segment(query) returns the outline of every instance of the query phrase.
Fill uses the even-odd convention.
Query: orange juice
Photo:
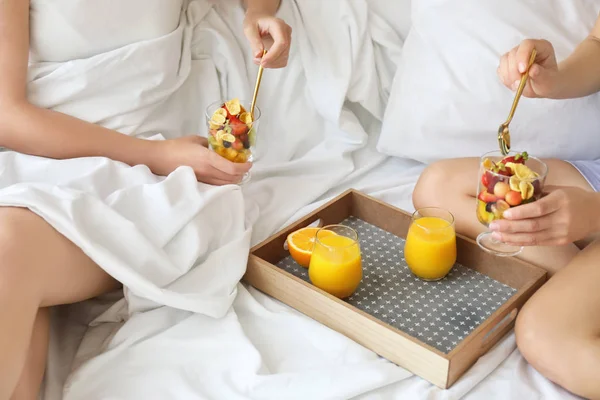
[[[345,236],[340,235],[336,236],[331,236],[319,237],[315,244],[310,261],[309,270],[309,277],[313,285],[339,298],[345,298],[350,296],[355,292],[359,285],[362,278],[362,265],[360,249],[357,241]]]
[[[445,219],[437,217],[422,217],[413,221],[409,229],[406,240],[404,254],[407,263],[412,272],[421,279],[428,280],[438,280],[443,278],[449,273],[456,261],[457,254],[456,245],[456,236],[453,224]]]

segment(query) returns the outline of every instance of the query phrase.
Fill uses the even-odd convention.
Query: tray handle
[[[485,348],[492,343],[496,343],[500,336],[504,335],[506,328],[512,324],[515,321],[519,311],[517,307],[515,307],[495,325],[491,327],[487,333],[482,337],[481,347]]]

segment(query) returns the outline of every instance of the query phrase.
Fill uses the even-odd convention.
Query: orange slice
[[[310,263],[311,256],[316,238],[316,235],[320,228],[312,227],[307,227],[298,230],[287,236],[287,243],[290,254],[297,263],[303,267],[308,268]],[[327,230],[323,230],[320,235],[320,237],[325,236],[333,236],[337,233]]]

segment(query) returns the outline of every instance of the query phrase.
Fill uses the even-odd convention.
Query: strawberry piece
[[[525,161],[528,160],[528,156],[529,157],[527,152],[523,152],[512,156],[505,157],[501,162],[501,163],[505,164],[510,162],[513,163],[525,164]]]
[[[492,193],[496,184],[499,180],[499,178],[489,171],[486,171],[482,176],[482,185],[486,188],[488,192]]]
[[[236,139],[232,146],[236,151],[241,151],[243,148],[243,143],[238,139]]]
[[[503,162],[499,162],[501,163],[496,164],[494,170],[494,172],[498,174],[499,175],[507,176],[511,176],[514,174],[513,173],[510,168],[506,166]]]
[[[483,186],[487,188],[489,184],[490,180],[491,177],[492,179],[492,175],[487,171],[482,175],[481,180],[481,182]]]
[[[486,203],[493,203],[497,201],[497,197],[490,193],[486,190],[484,190],[480,192],[478,196],[478,199]]]
[[[242,123],[243,124],[237,124],[231,125],[233,135],[238,136],[246,134],[248,131],[248,129],[246,125]]]
[[[239,136],[248,132],[248,126],[236,117],[231,117],[229,120],[230,125],[232,129],[232,134],[236,136]]]

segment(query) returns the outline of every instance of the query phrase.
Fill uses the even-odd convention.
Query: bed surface
[[[119,293],[54,310],[49,370],[45,381],[44,400],[73,399],[253,399],[476,399],[539,398],[550,400],[575,398],[536,373],[519,354],[512,334],[505,338],[449,390],[443,391],[383,359],[354,342],[244,284],[237,284],[231,307],[218,318],[164,305],[146,306],[142,312],[132,313]],[[249,247],[351,187],[411,212],[411,193],[424,165],[414,161],[383,156],[375,148],[394,74],[401,59],[403,38],[409,30],[408,2],[379,0],[343,2],[285,2],[280,13],[294,27],[295,41],[287,70],[265,72],[259,102],[270,114],[262,129],[260,157],[254,168],[251,183],[241,189],[246,222],[252,229]],[[235,1],[222,1],[211,9],[211,2],[200,1],[187,12],[187,23],[195,27],[187,32],[192,35],[191,68],[187,80],[164,104],[164,112],[150,114],[156,119],[138,126],[168,137],[179,131],[202,132],[205,128],[189,104],[208,103],[217,96],[250,96],[254,71],[240,45],[245,41],[230,28],[240,23],[242,12],[227,10]],[[196,35],[220,37],[211,42],[199,40]],[[343,17],[338,22],[324,18],[328,13]],[[166,51],[159,43],[145,51]],[[69,74],[90,66],[75,64]],[[233,93],[231,87],[242,87],[241,93]],[[175,118],[163,116],[176,109]]]

